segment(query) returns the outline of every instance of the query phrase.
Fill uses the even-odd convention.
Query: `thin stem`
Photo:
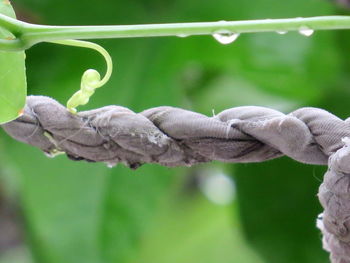
[[[37,43],[49,41],[68,39],[91,39],[114,38],[127,38],[144,37],[167,36],[194,35],[211,35],[218,30],[228,30],[235,33],[269,32],[284,31],[296,31],[303,27],[307,27],[314,30],[350,29],[350,16],[329,16],[305,18],[271,19],[239,21],[229,21],[190,23],[157,24],[141,25],[102,26],[49,26],[29,24],[14,19],[10,19],[3,15],[0,15],[0,25],[13,33],[21,42],[21,49],[26,49]],[[0,50],[11,50],[10,43],[7,46],[0,42]],[[13,50],[18,49],[13,43]]]
[[[2,27],[13,33],[15,35],[16,35],[22,31],[26,26],[27,25],[32,25],[24,22],[23,22],[11,17],[9,17],[0,13],[0,27]]]
[[[52,43],[86,48],[93,49],[100,53],[104,58],[106,62],[107,68],[105,75],[101,80],[100,74],[94,69],[89,69],[85,71],[81,79],[80,90],[73,94],[67,103],[67,107],[70,112],[75,113],[77,112],[76,107],[87,104],[90,98],[94,93],[96,89],[102,87],[110,78],[112,73],[113,65],[112,59],[107,51],[102,47],[94,43],[89,42],[85,41],[73,40],[59,40],[55,41],[49,41]]]
[[[87,48],[92,49],[100,53],[104,58],[106,62],[107,69],[105,74],[103,78],[99,80],[98,84],[96,88],[100,87],[106,84],[112,75],[113,65],[112,59],[108,52],[102,47],[100,45],[90,42],[85,41],[69,40],[59,40],[55,41],[49,41],[52,43],[71,46]]]

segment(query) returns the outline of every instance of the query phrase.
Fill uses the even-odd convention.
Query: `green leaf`
[[[25,55],[24,51],[8,52],[0,51],[0,120],[0,124],[13,120],[19,116],[25,104],[26,94],[26,86],[25,63]],[[4,0],[0,2],[0,13],[15,18],[15,14],[9,1]],[[1,28],[0,29],[0,39],[10,39],[14,37],[11,33]]]

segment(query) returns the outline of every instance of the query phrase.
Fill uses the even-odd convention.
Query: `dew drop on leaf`
[[[303,35],[309,37],[307,36],[311,36],[314,32],[314,30],[309,28],[310,27],[303,26],[299,28],[299,33]]]
[[[224,45],[229,44],[233,42],[238,38],[240,34],[238,33],[233,33],[227,30],[221,30],[214,33],[213,36],[219,43],[224,44]]]

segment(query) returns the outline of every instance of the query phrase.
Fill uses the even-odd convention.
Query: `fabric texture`
[[[137,113],[120,106],[108,106],[93,110],[72,114],[63,106],[51,98],[40,96],[29,96],[22,116],[1,126],[14,139],[37,147],[50,156],[64,152],[71,160],[85,160],[91,162],[103,162],[111,166],[121,162],[134,170],[144,163],[155,163],[166,166],[188,166],[214,160],[233,163],[261,162],[286,155],[299,162],[310,164],[330,165],[319,191],[319,196],[324,212],[318,220],[317,225],[322,230],[324,248],[331,253],[331,260],[335,263],[350,262],[350,235],[348,230],[350,223],[350,119],[342,120],[327,111],[316,108],[302,108],[287,114],[264,107],[248,106],[232,108],[211,117],[183,109],[165,106],[153,108]]]

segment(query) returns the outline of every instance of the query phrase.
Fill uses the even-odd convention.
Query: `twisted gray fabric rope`
[[[228,109],[212,117],[174,107],[156,107],[137,114],[121,106],[109,106],[73,115],[63,106],[51,98],[39,96],[29,96],[22,116],[15,120],[2,126],[7,133],[17,140],[36,146],[49,155],[64,151],[70,159],[106,163],[112,166],[121,162],[134,169],[145,163],[156,163],[167,166],[190,166],[194,164],[216,160],[226,162],[260,162],[286,155],[300,162],[312,164],[327,164],[329,159],[329,169],[320,188],[319,197],[324,209],[323,220],[319,220],[318,225],[324,235],[324,248],[331,252],[332,262],[341,263],[350,262],[350,234],[348,230],[350,223],[350,150],[346,138],[350,136],[350,121],[344,121],[324,110],[315,108],[301,108],[287,115],[269,108],[250,106]]]
[[[331,253],[331,261],[335,263],[350,263],[350,235],[349,231],[350,223],[350,139],[348,138],[343,141],[345,141],[345,146],[329,157],[329,168],[319,189],[319,199],[325,210],[318,220],[317,225],[321,230],[323,234],[323,248]]]

